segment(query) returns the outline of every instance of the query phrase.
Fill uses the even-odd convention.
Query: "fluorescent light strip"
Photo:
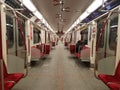
[[[84,13],[81,14],[83,15],[80,15],[78,19],[75,21],[76,22],[77,25],[79,23],[86,18],[88,16],[99,7],[105,2],[108,0],[94,0],[92,4],[88,7]],[[72,31],[73,25],[74,27],[75,25],[74,26],[75,23],[74,23],[72,26],[71,24],[71,27],[66,31],[66,35],[71,29]],[[78,23],[78,21],[79,21],[79,22]]]
[[[29,10],[33,12],[37,10],[33,3],[32,4],[31,0],[22,0],[22,2]]]
[[[86,11],[89,13],[91,13],[97,9],[99,7],[105,2],[108,0],[95,0],[88,8]]]
[[[33,12],[34,15],[41,20],[42,20],[42,21],[49,29],[50,30],[54,33],[56,33],[54,31],[47,22],[42,15],[37,9],[34,4],[33,4],[31,0],[18,0],[21,2],[32,12]]]
[[[36,11],[35,10],[34,15],[40,19],[40,20],[43,19],[43,18],[39,11]]]
[[[80,17],[80,19],[81,21],[86,18],[89,14],[89,13],[85,11]]]

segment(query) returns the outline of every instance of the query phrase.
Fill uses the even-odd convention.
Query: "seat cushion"
[[[5,77],[5,81],[13,81],[17,83],[22,77],[23,79],[24,74],[22,73],[18,73],[14,74],[9,74]]]
[[[120,83],[109,83],[108,86],[111,90],[120,90]]]
[[[75,53],[75,56],[78,58],[80,58],[81,54],[80,56],[80,53]]]
[[[12,82],[10,82],[4,81],[4,90],[10,90],[15,84]],[[2,89],[1,83],[0,85],[0,90]]]
[[[11,90],[11,89],[14,85],[14,83],[12,82],[5,82],[4,87],[5,90]]]
[[[45,54],[49,54],[50,52],[50,45],[45,45],[45,50],[46,48]]]
[[[70,45],[70,53],[73,54],[75,53],[75,45]]]
[[[98,77],[106,84],[109,82],[119,82],[120,80],[115,77],[116,76],[109,75],[99,74]]]
[[[44,53],[40,53],[40,58],[44,57]]]

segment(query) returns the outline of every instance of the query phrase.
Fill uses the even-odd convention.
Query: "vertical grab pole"
[[[1,87],[2,85],[1,89],[4,90],[4,76],[3,72],[4,74],[3,69],[3,62],[1,58],[0,60],[0,69],[1,73],[0,71],[1,74],[1,78],[0,76],[1,80]]]
[[[17,22],[18,26],[20,29],[20,33],[22,37],[24,44],[25,51],[27,51],[26,43],[25,38],[25,36],[23,32],[23,29],[17,15],[15,10],[12,10],[15,16],[15,18]],[[28,67],[27,58],[25,54],[25,68],[26,72],[24,76],[25,78],[28,74]]]

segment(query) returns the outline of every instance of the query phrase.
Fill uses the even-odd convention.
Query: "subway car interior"
[[[0,90],[120,90],[120,0],[0,0]]]

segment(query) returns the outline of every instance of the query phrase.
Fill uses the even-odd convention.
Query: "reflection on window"
[[[109,40],[109,47],[111,50],[115,50],[116,49],[117,39],[117,33],[118,21],[118,17],[114,17],[116,18],[112,18],[110,22],[110,27]]]
[[[34,40],[33,41],[34,45],[35,43],[39,43],[40,41],[40,35],[39,37],[40,31],[36,28],[34,26],[33,34]]]
[[[14,44],[14,33],[13,22],[13,18],[7,15],[6,16],[6,22],[7,36],[7,43],[8,47],[7,45],[8,48],[12,48]]]
[[[23,26],[21,27],[23,28],[21,28],[23,32],[23,33],[25,37],[25,25],[24,21],[21,20],[20,19],[21,26],[20,25],[19,27],[18,25],[18,42],[19,40],[18,44],[21,48],[24,44],[24,41],[22,37],[21,30],[20,32],[20,27]]]
[[[100,35],[104,22],[102,21],[103,22],[98,22],[97,29],[98,29],[97,32],[97,42],[98,44],[98,40],[100,36]],[[99,48],[103,48],[104,44],[104,31],[102,34],[101,40],[99,44]]]

